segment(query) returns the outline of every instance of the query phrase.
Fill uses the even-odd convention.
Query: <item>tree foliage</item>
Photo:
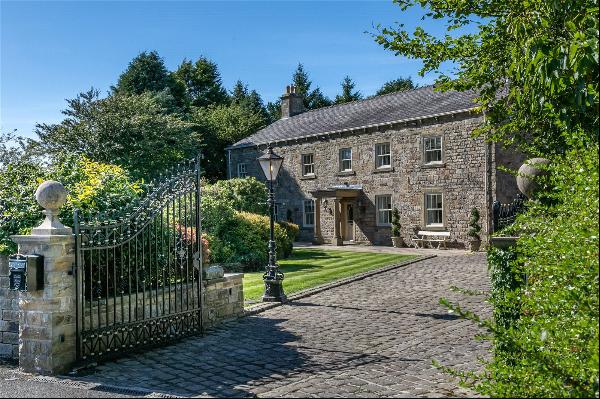
[[[495,355],[483,376],[476,381],[477,387],[481,393],[495,397],[597,397],[599,369],[598,300],[599,247],[598,230],[599,217],[598,186],[598,145],[572,149],[564,156],[554,158],[548,183],[553,188],[543,193],[538,201],[530,201],[526,213],[520,216],[512,230],[523,232],[515,250],[493,250],[488,254],[493,286],[491,299],[494,306],[494,327]]]
[[[426,10],[426,17],[447,22],[447,34],[440,38],[417,26],[412,34],[402,26],[380,29],[375,41],[397,54],[422,60],[423,64],[420,75],[430,72],[439,74],[440,89],[476,90],[480,93],[479,104],[486,110],[487,124],[479,131],[498,141],[517,144],[534,154],[562,153],[575,142],[584,141],[594,143],[598,141],[598,3],[594,0],[541,1],[433,0],[396,0],[403,11],[418,5]],[[456,77],[440,72],[440,66],[447,61],[455,64]],[[473,33],[457,34],[458,29],[469,30]]]
[[[124,169],[118,166],[91,161],[85,157],[71,155],[63,157],[52,165],[46,165],[23,152],[0,168],[0,254],[8,254],[16,251],[16,246],[9,237],[14,234],[29,234],[32,228],[40,224],[43,218],[42,210],[35,199],[34,194],[39,184],[46,180],[56,180],[62,182],[68,193],[66,205],[61,208],[60,218],[67,223],[72,220],[74,207],[80,209],[85,213],[96,213],[122,207],[139,197],[141,190],[140,182],[133,180]]]
[[[97,162],[114,164],[125,168],[136,178],[149,178],[184,159],[193,157],[199,150],[201,139],[193,128],[193,124],[185,120],[181,115],[170,112],[172,97],[168,95],[145,92],[141,94],[117,94],[101,99],[97,90],[92,89],[87,92],[79,94],[76,98],[68,101],[68,108],[62,112],[66,117],[62,122],[55,124],[37,124],[36,129],[38,140],[32,142],[32,148],[43,154],[54,156],[71,153],[83,155]]]
[[[415,89],[419,86],[413,83],[411,76],[407,78],[400,78],[386,82],[376,93],[375,95],[381,95]]]
[[[310,110],[332,105],[333,103],[328,97],[323,94],[319,87],[317,87],[311,90],[313,83],[310,79],[308,74],[305,70],[303,64],[299,63],[292,76],[292,83],[296,88],[296,93],[303,96],[304,106],[306,110]],[[278,101],[268,103],[266,108],[270,116],[270,120],[274,121],[281,118],[281,103],[279,99]]]
[[[360,100],[364,97],[362,95],[359,90],[353,91],[356,85],[352,79],[348,75],[342,80],[341,85],[342,90],[341,94],[337,95],[334,102],[336,104],[340,104]]]
[[[121,94],[132,95],[139,95],[148,92],[164,92],[168,95],[171,95],[176,105],[181,107],[185,102],[183,88],[173,77],[166,67],[163,60],[155,50],[150,52],[142,52],[131,61],[126,70],[119,76],[116,86],[112,87],[113,92]]]
[[[198,107],[205,107],[211,105],[220,105],[227,104],[229,100],[227,92],[223,86],[217,64],[205,57],[201,57],[193,63],[189,60],[184,60],[178,68],[173,74],[175,78],[185,89],[186,96],[192,105]]]
[[[264,104],[260,95],[254,90],[249,91],[247,86],[242,81],[238,80],[235,84],[230,95],[230,102],[235,105],[239,105],[251,111],[255,114],[259,114],[263,120],[263,124],[266,125],[270,122],[269,114]]]
[[[207,178],[214,180],[225,178],[227,167],[225,149],[228,146],[252,134],[264,125],[264,120],[262,115],[242,105],[235,104],[227,105],[212,106],[204,108],[198,108],[192,116],[193,121],[202,133],[203,138],[203,142],[208,150],[204,153],[204,171]]]

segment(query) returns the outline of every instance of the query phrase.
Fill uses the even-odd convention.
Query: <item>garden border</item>
[[[287,301],[282,303],[278,302],[272,303],[261,303],[245,308],[242,317],[251,316],[288,303],[300,299],[325,291],[329,289],[344,285],[370,277],[379,274],[396,269],[425,260],[437,257],[436,253],[429,255],[416,255],[416,257],[400,263],[394,264],[381,268],[372,270],[331,282],[297,292],[288,296]]]

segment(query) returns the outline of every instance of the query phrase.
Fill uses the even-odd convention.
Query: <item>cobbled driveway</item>
[[[439,304],[439,297],[445,297],[459,302],[462,306],[484,315],[490,314],[482,296],[467,296],[450,290],[451,285],[472,290],[488,290],[488,284],[484,254],[467,255],[429,259],[332,289],[234,322],[201,338],[192,338],[168,347],[98,366],[89,374],[76,379],[105,385],[141,388],[152,392],[182,396],[339,397],[366,397],[465,396],[474,394],[457,387],[456,381],[432,366],[434,359],[447,366],[474,370],[481,367],[477,357],[487,357],[487,345],[473,338],[480,330],[470,322],[457,318]]]

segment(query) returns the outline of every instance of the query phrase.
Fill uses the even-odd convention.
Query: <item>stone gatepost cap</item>
[[[59,182],[50,180],[44,182],[39,185],[35,193],[36,200],[44,209],[57,210],[66,203],[67,196],[67,192],[64,186]]]

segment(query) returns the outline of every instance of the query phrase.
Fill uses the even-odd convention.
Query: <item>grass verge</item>
[[[358,274],[388,266],[408,260],[415,257],[411,255],[402,255],[391,253],[379,253],[301,248],[295,250],[290,258],[279,261],[280,266],[285,275],[284,290],[287,295]],[[244,293],[246,306],[259,302],[262,295],[264,287],[262,279],[263,271],[244,274]]]

